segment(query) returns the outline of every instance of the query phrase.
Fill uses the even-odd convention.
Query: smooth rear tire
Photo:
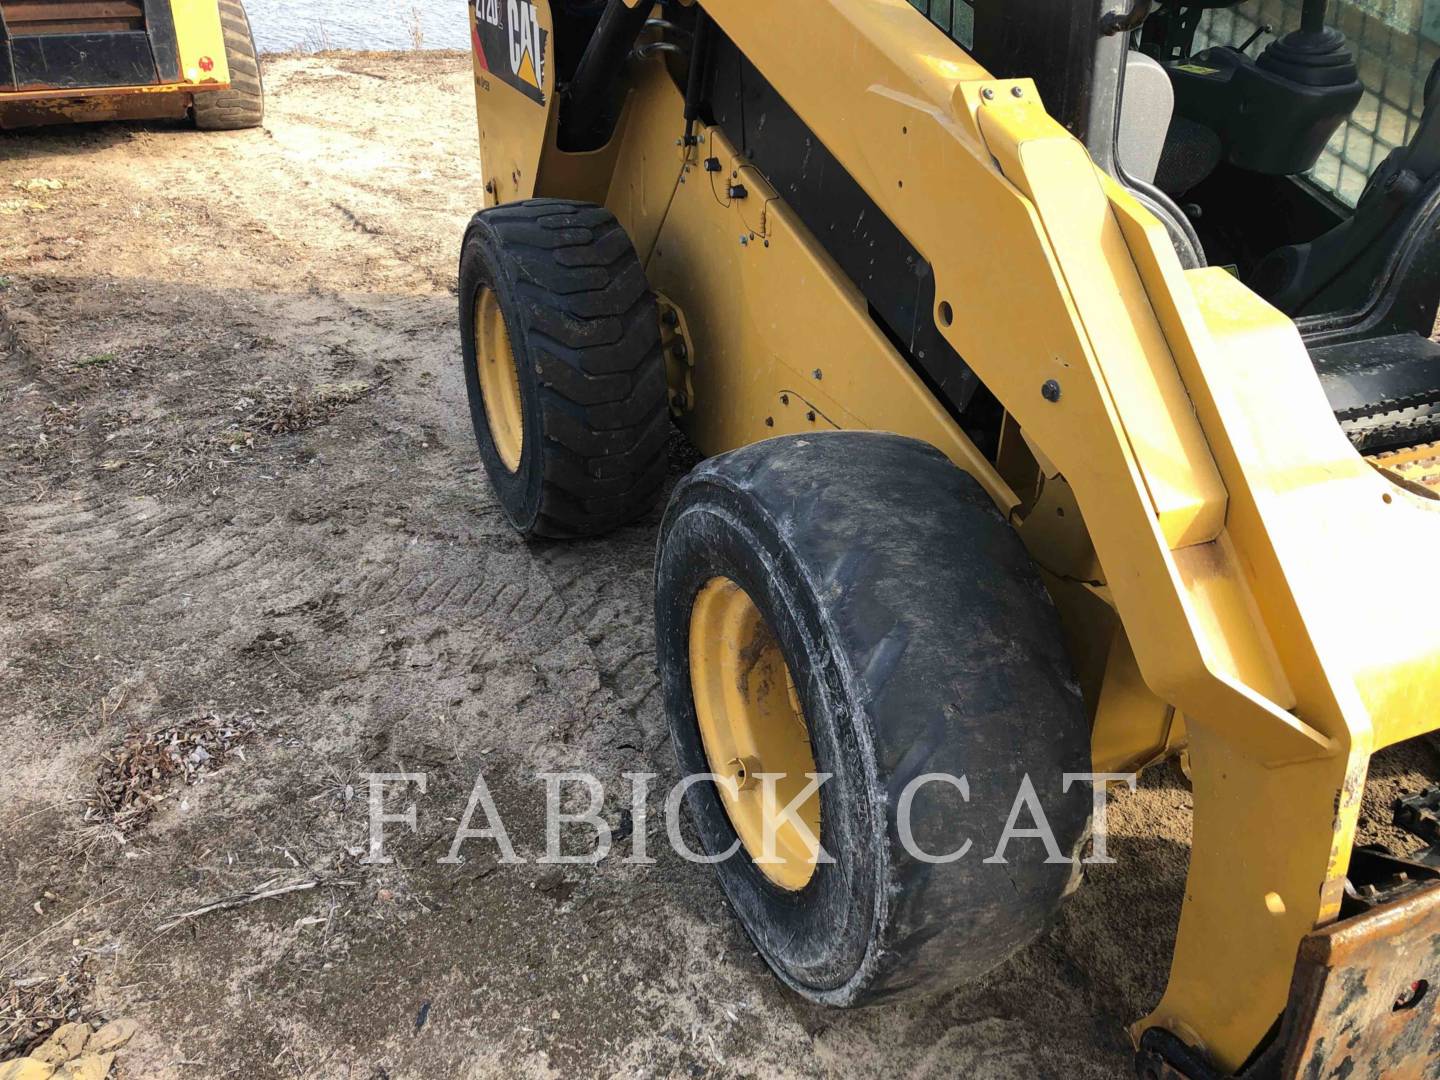
[[[720,580],[748,593],[784,656],[817,770],[831,776],[819,791],[820,845],[835,861],[780,876],[757,864],[746,845],[716,866],[724,891],[761,954],[785,982],[810,1000],[842,1006],[944,990],[988,972],[1042,931],[1076,878],[1075,854],[1087,833],[1091,793],[1083,783],[1063,791],[1063,774],[1088,770],[1088,729],[1053,605],[1025,549],[978,484],[927,444],[885,433],[837,432],[767,440],[704,462],[676,487],[662,526],[656,575],[656,633],[663,690],[681,775],[734,773],[737,765],[708,758],[701,720],[713,746],[715,698],[692,683],[692,658],[737,650],[735,663],[706,663],[706,670],[739,672],[730,703],[760,700],[773,716],[788,716],[781,695],[755,693],[753,660],[770,639],[764,634],[716,634],[714,641],[694,640],[712,622],[703,612]],[[688,803],[700,841],[711,856],[728,851],[747,830],[735,827],[718,784],[708,779],[689,788]],[[1041,840],[1012,838],[1003,865],[982,861],[993,855],[1027,775],[1063,859],[1050,863]],[[912,779],[934,773],[966,778],[969,800],[951,782],[925,782],[912,795],[910,848],[901,839],[898,803]],[[754,773],[766,767],[762,738],[754,760],[727,748]],[[974,847],[954,862],[921,859],[955,852],[968,840]]]

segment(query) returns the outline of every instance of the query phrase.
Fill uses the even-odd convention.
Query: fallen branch
[[[158,926],[156,932],[161,933],[204,915],[219,911],[237,908],[280,896],[312,889],[320,886],[333,887],[354,887],[358,885],[357,881],[313,879],[272,888],[264,887],[257,891],[230,895],[174,917]]]

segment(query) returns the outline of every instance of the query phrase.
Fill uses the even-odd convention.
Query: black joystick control
[[[1358,74],[1354,56],[1343,33],[1322,23],[1315,26],[1305,25],[1272,41],[1257,60],[1258,67],[1303,86],[1339,86],[1356,83]]]

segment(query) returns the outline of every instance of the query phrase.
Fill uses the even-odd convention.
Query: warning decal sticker
[[[539,104],[544,105],[546,72],[545,55],[548,32],[540,26],[536,5],[527,0],[473,0],[472,44],[480,69],[489,71]]]

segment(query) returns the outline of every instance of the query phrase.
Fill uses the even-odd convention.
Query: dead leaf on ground
[[[131,731],[120,745],[105,756],[93,790],[86,800],[85,821],[107,825],[125,834],[143,825],[176,784],[192,785],[236,756],[243,756],[243,745],[255,737],[259,728],[254,716],[227,718],[207,713],[175,725],[145,732]]]
[[[89,998],[95,980],[86,967],[87,957],[72,957],[66,970],[57,975],[22,975],[14,973],[0,973],[0,1061],[24,1055],[41,1044],[61,1025],[77,1021],[89,1015]]]

